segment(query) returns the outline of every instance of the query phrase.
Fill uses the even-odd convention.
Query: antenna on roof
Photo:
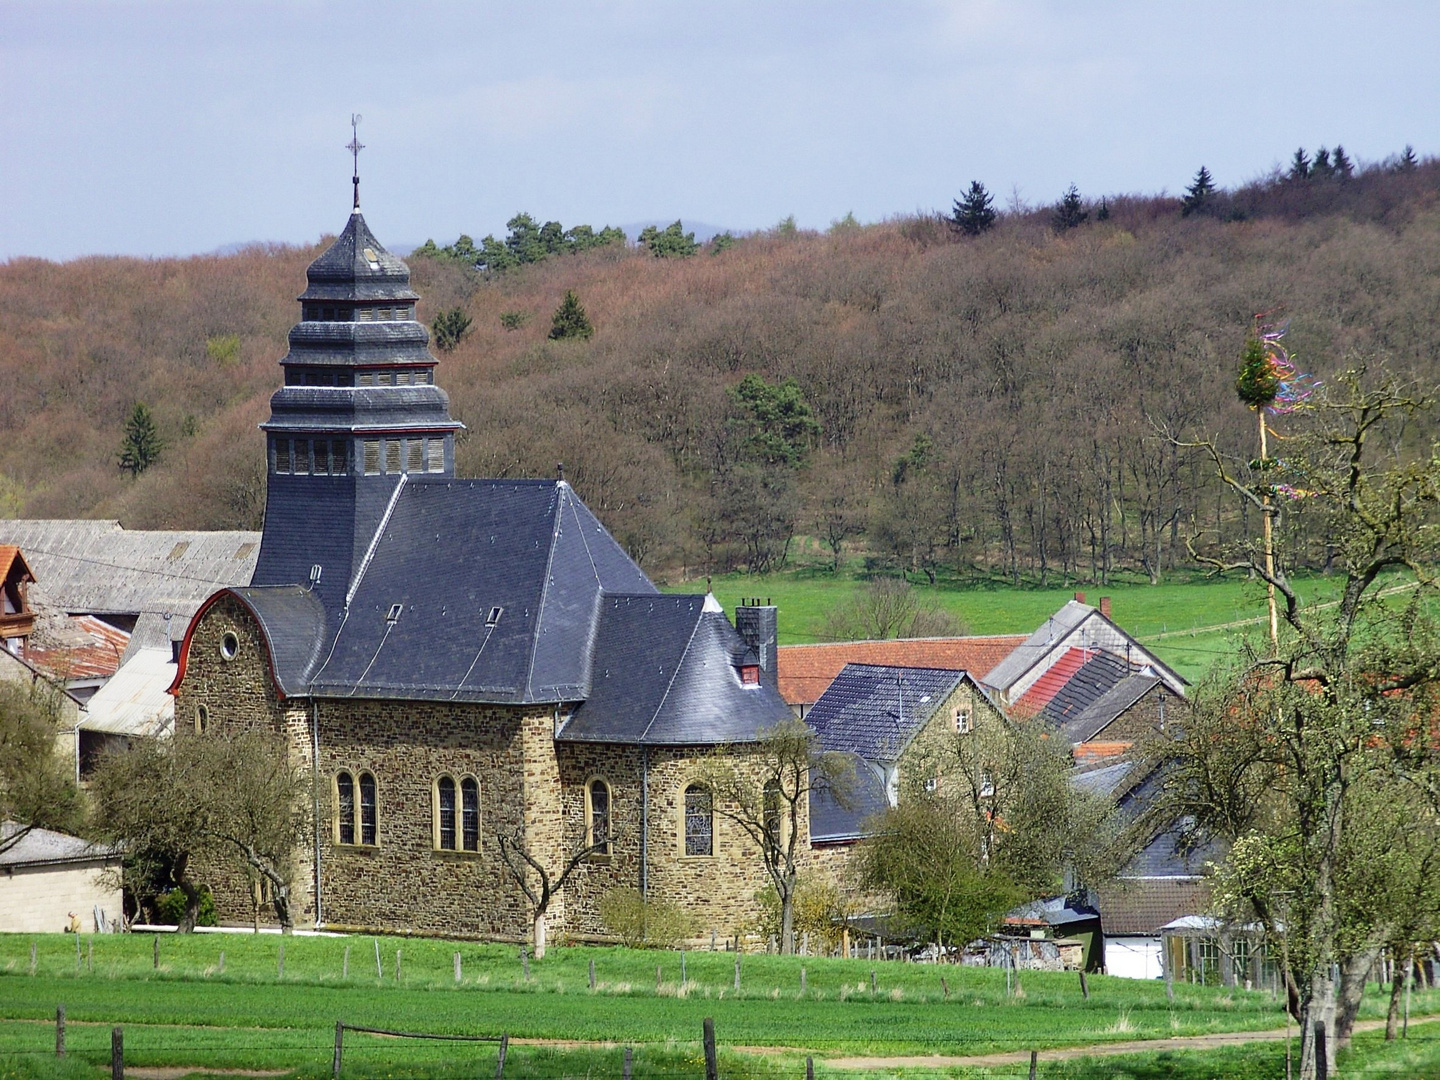
[[[345,148],[352,152],[353,166],[352,182],[353,186],[353,212],[358,212],[360,207],[359,195],[358,155],[365,145],[358,142],[358,125],[363,118],[360,114],[352,114],[351,120],[352,128],[352,140]]]

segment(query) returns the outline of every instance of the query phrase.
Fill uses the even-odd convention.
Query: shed
[[[0,928],[0,932],[59,932],[69,927],[76,916],[82,929],[100,931],[119,921],[122,913],[122,897],[117,876],[122,857],[118,851],[62,833],[38,828],[25,832],[15,822],[0,823]]]

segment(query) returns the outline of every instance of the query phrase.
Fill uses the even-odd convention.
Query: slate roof
[[[780,692],[788,703],[808,705],[816,701],[847,663],[858,663],[965,670],[978,677],[989,670],[1026,639],[1023,634],[945,638],[897,639],[780,646],[777,652],[777,669]]]
[[[1136,767],[1134,762],[1129,759],[1098,767],[1078,770],[1071,774],[1071,785],[1080,791],[1092,794],[1111,795],[1117,792],[1132,775]]]
[[[857,754],[868,761],[893,761],[967,674],[962,671],[847,663],[806,716],[806,721],[816,732],[824,749]]]
[[[357,208],[353,211],[344,228],[327,250],[307,268],[308,287],[299,300],[415,300],[419,295],[410,290],[410,270],[403,261],[386,250],[371,231]]]
[[[1007,690],[1037,663],[1052,651],[1058,642],[1088,618],[1099,613],[1096,609],[1072,600],[1068,602],[1034,632],[984,675],[983,680],[986,684],[1001,690]]]
[[[856,782],[843,804],[829,790],[818,784],[812,789],[809,801],[810,838],[812,843],[831,843],[855,841],[867,835],[865,826],[869,818],[889,807],[884,781],[874,769],[858,756],[851,754]]]
[[[0,867],[13,868],[118,860],[121,855],[112,849],[76,837],[46,829],[36,828],[27,833],[6,850],[0,853]],[[13,821],[0,822],[0,838],[7,841],[17,833],[20,827]]]
[[[741,683],[739,666],[758,662],[711,597],[648,594],[624,596],[606,594],[601,603],[588,695],[557,734],[560,741],[620,742],[639,745],[720,744],[753,740],[760,731],[792,717],[790,711],[765,681],[747,686]]]
[[[1130,708],[1161,681],[1157,676],[1133,674],[1122,678],[1097,698],[1065,718],[1059,720],[1062,735],[1073,744],[1087,742],[1103,731],[1111,722]]]
[[[1111,653],[1080,650],[1069,650],[1079,655],[1079,666],[1062,680],[1060,685],[1050,693],[1041,710],[1046,720],[1053,725],[1061,725],[1095,703],[1131,673],[1131,667],[1124,659]],[[1015,703],[1022,709],[1034,690],[1050,679],[1057,668],[1053,668]]]

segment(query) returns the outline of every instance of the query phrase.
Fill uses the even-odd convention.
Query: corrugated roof
[[[56,678],[64,680],[84,680],[110,678],[120,667],[130,641],[130,634],[94,616],[60,616],[58,630],[54,620],[46,620],[45,632],[32,637],[26,649],[26,657],[33,666]]]
[[[204,599],[223,586],[248,584],[258,556],[260,533],[224,531],[127,530],[115,520],[0,520],[0,542],[21,546],[38,580],[31,595],[46,605],[73,613],[116,614],[171,613],[187,621]]]
[[[777,668],[780,692],[789,704],[810,704],[817,701],[846,663],[856,663],[968,671],[978,678],[993,667],[1026,639],[1023,634],[947,638],[895,639],[781,646],[777,651]]]
[[[169,649],[140,649],[88,700],[78,726],[84,730],[136,736],[157,736],[165,733],[173,724],[174,698],[167,692],[177,671]]]

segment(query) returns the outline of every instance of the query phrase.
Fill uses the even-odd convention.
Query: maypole
[[[1253,467],[1266,472],[1277,464],[1269,458],[1267,413],[1274,415],[1292,412],[1303,404],[1317,385],[1309,375],[1297,373],[1291,356],[1281,342],[1290,323],[1266,324],[1261,321],[1271,312],[1256,314],[1254,328],[1243,349],[1236,387],[1240,400],[1257,413],[1260,455]],[[1277,511],[1273,503],[1275,494],[1296,494],[1288,485],[1267,484],[1260,487],[1262,498],[1264,560],[1268,597],[1269,631],[1273,655],[1278,655],[1278,618],[1273,531],[1273,519]]]

